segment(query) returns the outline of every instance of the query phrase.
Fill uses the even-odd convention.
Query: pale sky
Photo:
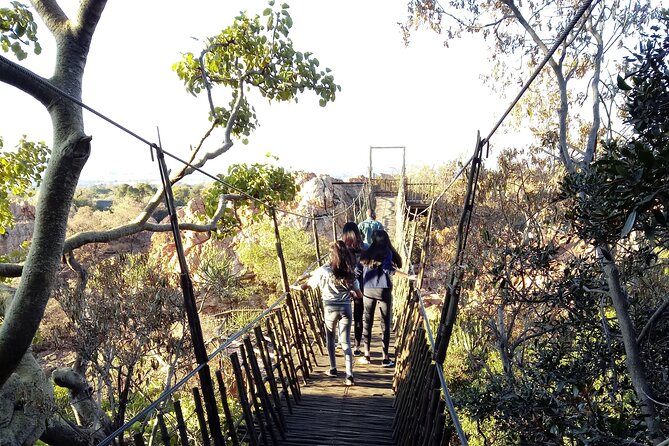
[[[212,174],[224,173],[231,162],[265,162],[266,151],[279,157],[278,164],[292,170],[303,170],[346,178],[368,172],[369,146],[406,146],[407,165],[437,165],[449,160],[469,158],[474,148],[477,129],[486,135],[511,100],[498,98],[479,79],[487,70],[488,56],[484,43],[476,41],[453,41],[447,49],[441,37],[430,31],[415,32],[410,47],[404,47],[398,23],[406,18],[406,0],[342,0],[335,2],[308,0],[287,0],[294,23],[290,36],[298,51],[312,51],[323,67],[329,67],[341,89],[335,102],[322,109],[316,96],[308,92],[295,103],[274,104],[254,103],[260,125],[246,146],[239,142],[218,160],[204,168]],[[164,149],[185,158],[191,144],[195,146],[208,126],[206,95],[195,98],[187,93],[171,67],[187,50],[199,54],[203,45],[192,38],[204,39],[226,27],[243,8],[250,14],[260,14],[268,2],[253,0],[200,0],[185,2],[161,0],[110,0],[95,33],[84,80],[83,102],[148,140],[157,142],[156,127],[160,129]],[[86,111],[86,132],[93,136],[93,152],[82,173],[82,181],[93,182],[142,180],[157,181],[160,174],[145,145]],[[40,104],[16,89],[0,83],[0,133],[4,138],[6,148],[13,147],[21,134],[52,144],[49,115]],[[45,51],[40,56],[31,55],[21,64],[48,78],[52,74],[53,41],[43,26],[37,31]],[[375,171],[390,171],[401,168],[401,151],[374,151]],[[62,8],[69,12],[75,0],[64,0]],[[168,168],[177,169],[176,163],[168,158]],[[220,135],[211,142],[220,143]]]

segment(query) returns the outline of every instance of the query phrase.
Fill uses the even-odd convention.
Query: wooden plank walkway
[[[295,446],[334,445],[338,446],[353,445],[395,445],[392,436],[392,428],[395,412],[393,407],[394,395],[391,388],[394,369],[381,367],[381,351],[374,352],[374,348],[380,350],[379,342],[372,344],[372,364],[366,365],[357,364],[358,358],[354,358],[353,372],[355,377],[355,386],[348,387],[344,385],[345,371],[343,352],[337,350],[337,367],[339,375],[336,379],[325,375],[329,368],[328,356],[318,356],[318,366],[311,375],[307,385],[302,387],[302,401],[294,407],[292,416],[286,413],[288,431],[285,440],[277,443],[284,446]],[[378,320],[374,325],[378,334]]]

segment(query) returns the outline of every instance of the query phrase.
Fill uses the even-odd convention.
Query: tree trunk
[[[629,312],[629,304],[625,293],[620,283],[619,271],[611,254],[604,247],[597,247],[602,256],[603,271],[606,277],[613,305],[615,309],[621,333],[626,355],[626,366],[637,397],[640,403],[640,410],[648,428],[649,436],[655,446],[661,442],[659,426],[654,403],[651,397],[652,392],[646,378],[645,370],[635,330]]]
[[[14,372],[0,390],[0,445],[33,445],[44,431],[48,419],[54,408],[54,400],[53,387],[29,350],[23,356]]]
[[[5,314],[5,319],[0,331],[0,386],[7,382],[28,349],[37,330],[44,313],[61,259],[71,201],[77,185],[80,173],[90,154],[90,138],[84,134],[82,110],[81,106],[60,94],[57,89],[80,101],[83,75],[91,39],[105,5],[106,0],[81,0],[77,22],[71,22],[55,1],[34,0],[33,5],[55,38],[57,45],[57,56],[53,79],[44,79],[3,58],[3,62],[0,66],[0,81],[13,85],[37,99],[46,107],[50,114],[53,126],[53,150],[43,180],[36,209],[34,237],[22,271],[21,280],[14,297]]]

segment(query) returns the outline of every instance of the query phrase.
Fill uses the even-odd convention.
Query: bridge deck
[[[307,385],[302,387],[302,398],[301,403],[293,407],[293,414],[287,417],[288,432],[284,441],[279,441],[279,445],[290,446],[333,445],[395,445],[392,436],[392,426],[395,413],[393,406],[394,395],[391,389],[394,369],[381,367],[381,353],[372,354],[372,364],[366,365],[357,364],[354,356],[354,373],[356,385],[351,387],[344,386],[345,371],[343,354],[340,349],[337,353],[337,367],[340,375],[334,379],[325,375],[329,367],[327,356],[318,356],[318,366],[311,375]]]

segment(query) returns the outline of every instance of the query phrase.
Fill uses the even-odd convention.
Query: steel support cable
[[[575,26],[589,8],[601,0],[585,0],[574,16],[566,26],[565,29],[536,68],[530,77],[521,88],[519,92],[489,133],[482,141],[489,141],[499,128],[539,74],[555,53],[559,47],[564,41]],[[451,181],[433,202],[433,204],[439,200],[462,174],[474,158],[470,157]]]
[[[544,67],[550,60],[559,47],[566,39],[568,35],[573,29],[589,8],[595,3],[599,2],[601,0],[585,0],[576,13],[568,23],[562,33],[553,45],[530,77],[523,86],[517,95],[490,132],[487,137],[482,140],[485,141],[489,141],[518,102]]]
[[[435,370],[439,378],[446,405],[458,437],[462,446],[468,446],[468,441],[460,423],[452,398],[448,389],[443,370],[443,364],[435,363]],[[417,291],[419,306],[432,351],[435,349],[435,343],[431,328],[429,324],[429,320],[424,305],[422,295]]]
[[[115,127],[147,145],[152,149],[155,144],[119,123],[110,118],[54,85],[46,79],[39,76],[22,66],[0,55],[0,62],[14,70],[18,70],[26,76],[31,78],[43,86],[60,96],[69,100]],[[252,196],[245,191],[227,183],[216,176],[207,172],[196,166],[163,149],[163,154],[171,158],[217,182],[236,191],[251,200],[267,206],[267,203],[259,199]],[[283,209],[270,206],[275,210],[285,214],[289,214],[308,219],[316,219],[325,218],[325,216],[316,217],[304,215]]]

